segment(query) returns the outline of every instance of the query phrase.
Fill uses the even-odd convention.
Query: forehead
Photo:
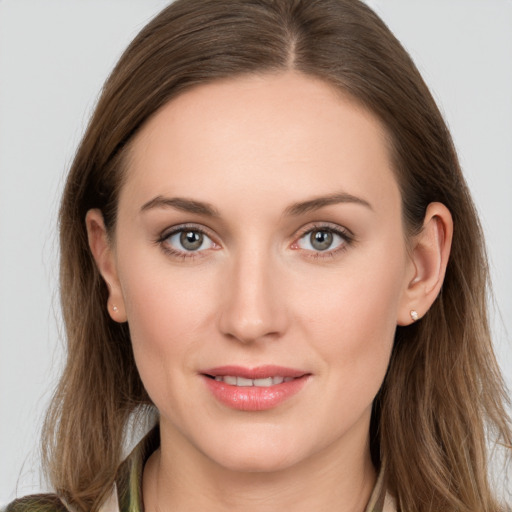
[[[221,201],[245,194],[249,202],[258,192],[281,202],[288,196],[311,196],[341,191],[360,196],[370,196],[374,201],[390,194],[399,201],[398,189],[391,166],[385,129],[375,116],[321,80],[290,71],[286,73],[239,77],[196,87],[166,104],[147,122],[135,138],[131,147],[126,184],[121,193],[147,200],[156,195],[184,195],[211,202],[213,198]]]

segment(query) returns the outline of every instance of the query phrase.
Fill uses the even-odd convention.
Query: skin
[[[321,81],[293,72],[237,78],[197,87],[167,104],[143,126],[131,147],[126,181],[120,193],[117,225],[112,243],[107,239],[100,211],[91,210],[86,217],[91,249],[110,290],[109,310],[113,320],[129,323],[136,362],[145,387],[160,413],[161,447],[146,463],[143,491],[146,510],[216,510],[273,511],[293,506],[294,510],[363,511],[376,479],[369,452],[369,426],[372,402],[381,385],[388,366],[396,326],[411,323],[411,308],[421,317],[435,300],[443,279],[451,238],[451,219],[447,208],[435,202],[428,207],[423,233],[408,241],[402,225],[401,198],[388,153],[385,130],[374,116]],[[218,402],[206,387],[200,370],[230,364],[252,367],[271,364],[299,369],[311,375],[300,392],[273,409],[255,412],[234,410]],[[168,237],[170,229],[187,223],[187,230],[202,229],[208,235],[199,250],[186,252],[177,235]],[[212,206],[217,215],[184,211],[154,198],[186,198]],[[326,251],[310,243],[311,231],[324,235],[330,229],[339,231]],[[292,205],[335,195],[345,194],[332,203],[293,210]]]

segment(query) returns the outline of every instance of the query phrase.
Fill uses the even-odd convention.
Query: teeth
[[[273,385],[273,378],[271,377],[268,378],[254,379],[253,384],[254,386],[261,387],[268,387]]]
[[[216,376],[215,380],[219,382],[223,382],[227,384],[242,387],[270,387],[270,386],[292,381],[295,378],[291,377],[286,377],[278,376],[265,378],[255,379],[249,379],[241,377],[231,376]]]
[[[223,380],[224,380],[225,383],[232,385],[237,385],[237,377],[233,376],[225,376]]]
[[[236,385],[239,386],[254,386],[253,381],[254,380],[241,377],[237,377],[236,381]]]

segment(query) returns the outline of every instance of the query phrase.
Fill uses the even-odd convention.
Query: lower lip
[[[231,385],[203,376],[207,386],[218,401],[231,408],[243,411],[262,411],[271,409],[278,406],[296,394],[303,388],[309,377],[308,374],[304,376],[285,382],[267,387],[260,387],[252,386],[242,387]]]

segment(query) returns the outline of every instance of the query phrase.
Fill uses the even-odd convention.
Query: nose
[[[263,251],[246,253],[237,257],[230,266],[228,275],[224,286],[223,297],[219,319],[219,328],[224,335],[243,343],[250,343],[260,340],[278,339],[285,333],[288,323],[288,318],[284,291],[283,272],[278,263]]]

